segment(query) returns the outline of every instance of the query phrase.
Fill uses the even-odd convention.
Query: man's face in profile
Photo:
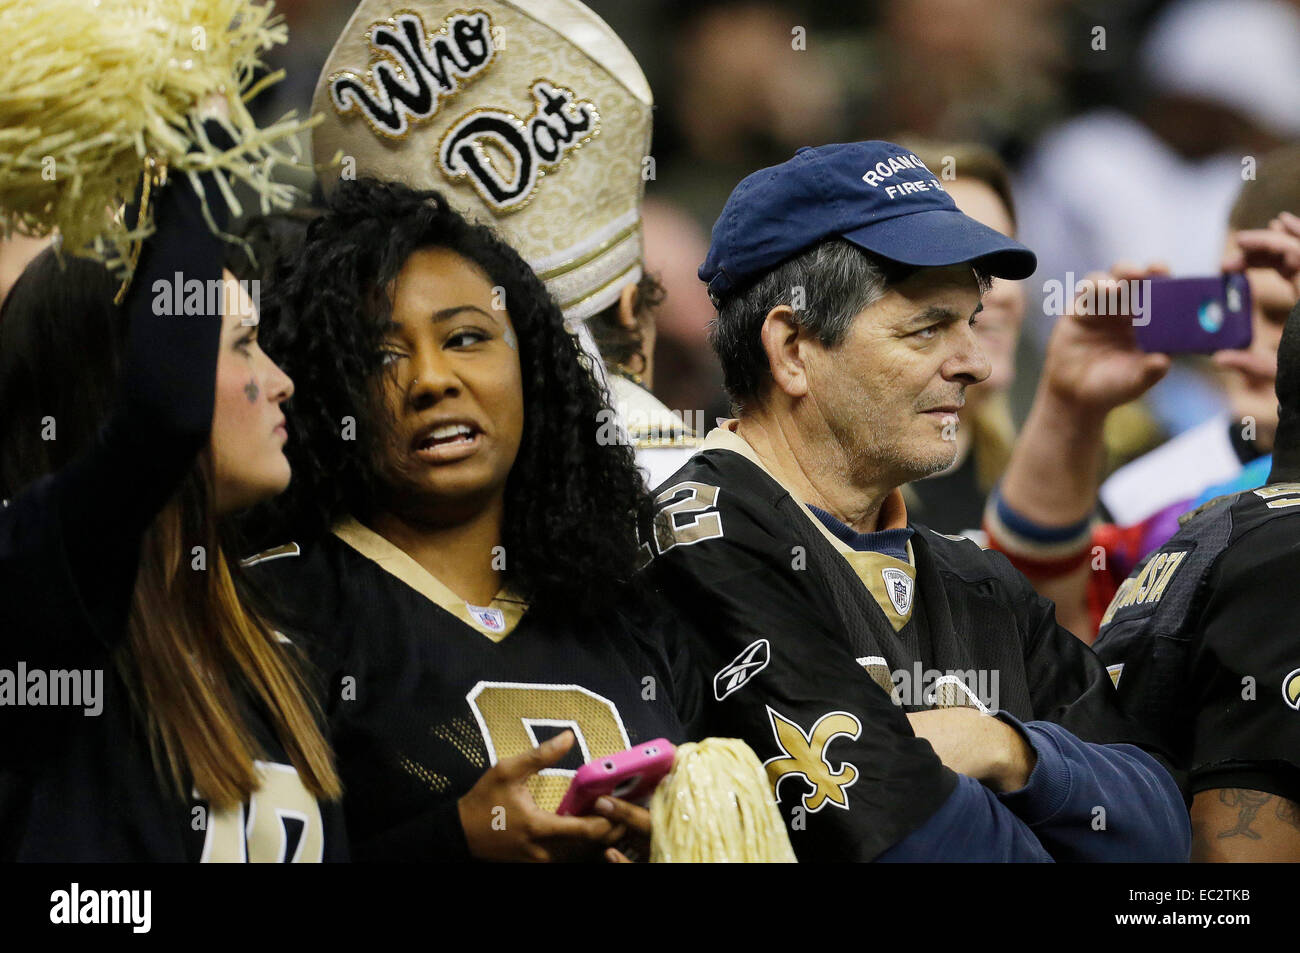
[[[956,452],[955,437],[966,387],[987,378],[990,368],[972,324],[981,299],[978,283],[969,265],[919,270],[856,316],[843,342],[831,349],[813,340],[806,355],[808,392],[799,426],[825,428],[857,475],[883,472],[897,485],[940,471],[953,464]]]

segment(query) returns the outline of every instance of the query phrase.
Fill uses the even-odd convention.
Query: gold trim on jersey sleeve
[[[240,568],[248,568],[261,563],[287,557],[295,557],[301,554],[300,546],[295,542],[291,542],[269,549],[241,560]]]

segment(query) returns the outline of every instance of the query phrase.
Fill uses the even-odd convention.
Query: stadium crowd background
[[[706,422],[727,414],[720,373],[704,334],[714,312],[695,273],[708,248],[708,231],[734,184],[754,169],[785,161],[798,146],[874,138],[980,142],[994,149],[1011,167],[1021,240],[1039,254],[1039,270],[1026,284],[1028,309],[1010,396],[1016,423],[1028,412],[1050,325],[1039,289],[1050,279],[1108,268],[1117,261],[1166,262],[1177,276],[1216,273],[1228,210],[1242,183],[1242,162],[1300,137],[1300,4],[1279,0],[886,0],[882,2],[735,0],[594,0],[589,5],[622,37],[645,71],[656,99],[653,146],[654,178],[647,183],[645,226],[648,270],[659,275],[669,293],[657,317],[655,394],[673,410],[701,412]],[[1109,438],[1112,468],[1226,408],[1225,396],[1207,359],[1185,359],[1143,400],[1144,414],[1118,414]],[[288,78],[257,103],[261,122],[293,108],[306,115],[320,67],[355,6],[352,0],[281,0],[293,41],[274,51],[269,64],[286,68]]]
[[[735,182],[757,168],[777,164],[802,145],[875,138],[981,143],[994,150],[1010,167],[1021,240],[1039,254],[1039,269],[1025,285],[1027,310],[1009,398],[1017,426],[1028,412],[1051,325],[1039,290],[1047,281],[1109,268],[1117,261],[1168,263],[1175,276],[1216,273],[1228,211],[1243,182],[1243,162],[1300,138],[1300,5],[1289,0],[888,0],[881,2],[742,0],[594,0],[588,5],[613,27],[642,65],[655,95],[653,166],[644,212],[647,265],[669,292],[657,315],[655,394],[670,408],[709,422],[728,413],[721,375],[705,337],[714,310],[694,272],[708,251],[708,230]],[[1138,405],[1113,416],[1107,435],[1110,470],[1227,408],[1224,390],[1207,358],[1184,358]],[[356,4],[351,0],[280,0],[293,42],[270,51],[268,66],[287,70],[287,78],[253,103],[262,124],[292,109],[307,116],[318,72]],[[38,245],[21,237],[0,248],[0,294],[11,285]]]

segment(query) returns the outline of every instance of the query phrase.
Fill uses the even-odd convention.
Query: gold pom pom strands
[[[796,859],[765,772],[755,753],[742,740],[712,738],[677,746],[673,771],[657,786],[650,805],[652,825],[651,861],[664,863],[685,862],[767,862],[794,863]]]
[[[209,171],[234,216],[244,214],[231,184],[244,183],[259,199],[262,212],[291,207],[299,192],[291,186],[274,181],[273,173],[281,163],[303,168],[297,136],[312,125],[288,115],[263,130],[255,124],[246,103],[284,75],[279,72],[257,79],[264,51],[287,40],[287,28],[269,4],[231,0],[0,0],[0,228],[38,237],[58,232],[62,249],[129,268],[134,259],[133,246],[153,230],[147,206],[136,222],[128,224],[122,212],[144,173],[148,189],[159,186],[158,169],[189,176],[197,188],[200,174]],[[203,120],[219,121],[235,144],[221,149],[207,137]],[[217,231],[205,197],[204,212],[210,227]]]

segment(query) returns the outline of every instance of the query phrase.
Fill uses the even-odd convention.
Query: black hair
[[[561,313],[529,266],[489,228],[466,221],[438,192],[413,190],[401,184],[364,179],[341,182],[321,215],[311,224],[272,297],[276,306],[263,317],[263,346],[294,380],[298,396],[288,405],[292,437],[286,448],[295,474],[284,500],[289,532],[310,540],[347,515],[364,520],[382,505],[384,487],[381,468],[392,424],[376,383],[385,372],[383,346],[392,305],[389,288],[411,255],[422,248],[448,248],[477,265],[504,293],[519,345],[525,415],[522,441],[505,488],[506,583],[535,607],[586,608],[603,597],[614,597],[635,572],[638,552],[634,518],[646,497],[630,446],[598,441],[599,423],[607,403]],[[350,417],[355,439],[340,439]]]
[[[666,290],[658,277],[647,272],[637,282],[633,310],[639,326],[635,329],[625,328],[619,318],[619,301],[617,300],[587,320],[587,326],[605,363],[613,367],[624,365],[644,347],[644,332],[640,329],[666,298]]]
[[[308,206],[246,218],[236,231],[243,244],[231,244],[225,265],[239,280],[259,280],[274,290],[277,276],[283,273],[291,256],[301,243],[308,227],[321,213],[320,207]]]
[[[12,498],[25,485],[68,464],[90,441],[103,422],[115,392],[126,326],[123,311],[112,303],[120,283],[100,262],[59,254],[47,247],[28,264],[9,292],[0,311],[0,463],[0,498]]]

